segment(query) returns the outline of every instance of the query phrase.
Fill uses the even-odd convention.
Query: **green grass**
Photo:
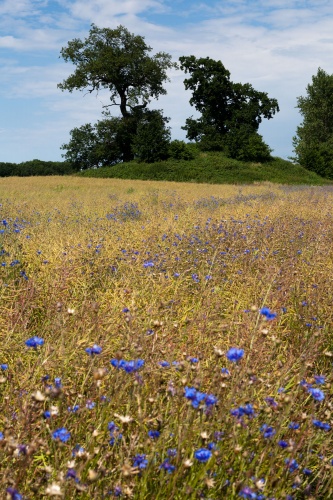
[[[205,152],[207,153],[197,153],[197,157],[191,161],[170,160],[148,164],[133,161],[128,163],[119,164],[114,166],[88,170],[77,174],[84,177],[132,179],[183,182],[209,183],[216,184],[249,184],[266,181],[282,184],[299,184],[318,185],[329,184],[329,181],[325,180],[318,175],[288,161],[280,158],[273,158],[271,162],[261,163],[242,162],[228,158],[221,153]]]

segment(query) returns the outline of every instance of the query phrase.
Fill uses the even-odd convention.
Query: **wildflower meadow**
[[[332,398],[333,386],[332,288],[333,276],[333,188],[273,185],[232,186],[64,177],[10,178],[2,179],[0,189],[1,314],[0,325],[0,497],[16,500],[41,498],[90,499],[116,498],[151,499],[330,499],[333,494]]]

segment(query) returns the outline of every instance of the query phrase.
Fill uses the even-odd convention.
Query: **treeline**
[[[0,162],[0,177],[16,176],[20,177],[31,176],[64,175],[73,173],[72,165],[68,162],[62,162],[44,161],[36,159],[20,163]]]

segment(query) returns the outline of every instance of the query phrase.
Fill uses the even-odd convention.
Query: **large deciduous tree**
[[[293,139],[293,143],[295,155],[294,159],[307,169],[315,172],[325,177],[333,178],[333,74],[329,75],[323,69],[319,68],[317,74],[312,77],[312,84],[309,84],[306,89],[306,96],[301,96],[297,98],[297,106],[303,118],[303,122],[297,128],[296,135]]]
[[[133,121],[141,115],[137,111],[144,110],[153,98],[157,99],[167,93],[163,85],[167,78],[167,70],[177,65],[171,61],[171,56],[163,51],[151,56],[152,48],[146,44],[143,37],[132,34],[125,27],[120,26],[115,29],[99,28],[93,24],[86,40],[76,39],[69,41],[67,47],[62,48],[61,55],[66,62],[71,62],[76,68],[74,72],[58,86],[61,90],[78,90],[97,93],[102,89],[107,89],[110,93],[110,104],[105,107],[118,106],[124,123]],[[132,160],[133,156],[131,145],[132,137],[130,133],[122,146],[122,161]],[[124,129],[132,127],[125,124]]]
[[[194,56],[184,56],[179,58],[181,69],[190,76],[184,80],[185,89],[193,91],[190,103],[201,115],[199,119],[188,118],[184,128],[187,132],[187,137],[200,143],[202,149],[223,150],[231,157],[244,160],[254,160],[263,161],[269,159],[271,150],[264,142],[257,131],[263,118],[271,119],[279,109],[277,100],[269,98],[267,93],[257,91],[249,84],[234,83],[230,79],[230,73],[224,66],[221,61],[216,61],[208,57],[198,59]]]

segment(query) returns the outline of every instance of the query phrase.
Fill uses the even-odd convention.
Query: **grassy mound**
[[[199,153],[195,160],[187,161],[170,159],[166,161],[148,164],[134,161],[97,169],[92,169],[79,173],[80,176],[89,177],[150,180],[220,184],[250,184],[256,182],[268,181],[283,184],[301,184],[320,185],[328,183],[328,181],[298,165],[277,157],[266,163],[259,163],[243,162],[231,159],[218,152]]]

